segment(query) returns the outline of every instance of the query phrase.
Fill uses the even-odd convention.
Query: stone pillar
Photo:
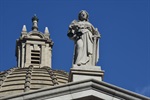
[[[46,54],[45,53],[45,44],[42,44],[41,47],[41,63],[40,67],[46,66],[45,65],[45,55],[48,55]]]
[[[22,67],[20,65],[20,46],[16,47],[18,48],[18,52],[17,50],[18,54],[17,61],[18,67]]]
[[[31,63],[31,55],[30,44],[28,43],[26,43],[26,53],[24,54],[26,54],[25,67],[29,67],[29,66]]]
[[[43,66],[49,66],[51,69],[51,55],[52,57],[51,52],[52,50],[50,46],[48,45],[50,44],[46,44],[45,51],[46,56],[45,57],[45,65]]]
[[[46,43],[45,50],[45,54],[48,56],[45,56],[45,66],[48,66],[48,62],[49,58],[48,55],[49,57],[48,46]]]
[[[22,53],[21,58],[21,67],[22,69],[25,65],[25,58],[24,60],[25,56],[25,43],[22,43],[21,53],[22,51],[21,55]]]
[[[50,46],[48,50],[49,50],[49,61],[48,62],[50,63],[48,63],[51,69],[52,67],[52,48]]]

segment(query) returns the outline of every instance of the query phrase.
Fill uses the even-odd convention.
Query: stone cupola
[[[50,34],[48,29],[46,26],[44,33],[38,31],[38,22],[39,20],[35,14],[32,18],[32,23],[33,23],[32,27],[32,31],[28,32],[27,31],[26,27],[24,24],[23,26],[20,38],[16,40],[16,52],[17,62],[17,66],[21,68],[28,67],[31,65],[35,66],[33,67],[38,67],[40,68],[46,66],[50,67],[51,69],[51,62],[52,52],[53,42],[50,38]]]

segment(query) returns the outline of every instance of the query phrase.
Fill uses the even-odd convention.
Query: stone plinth
[[[69,82],[73,82],[78,81],[89,79],[97,79],[95,80],[102,81],[103,79],[104,71],[102,71],[100,66],[73,66],[70,70]]]

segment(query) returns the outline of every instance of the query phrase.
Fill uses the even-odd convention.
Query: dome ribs
[[[30,86],[31,76],[33,68],[33,67],[34,66],[30,65],[28,70],[26,74],[26,76],[24,88],[24,92],[26,92],[30,90]]]
[[[0,97],[2,97],[6,95],[19,94],[25,92],[34,91],[43,88],[47,87],[51,87],[68,83],[68,73],[64,71],[60,70],[54,70],[47,66],[41,67],[41,68],[30,65],[29,67],[20,68],[16,68],[10,69],[6,71],[0,72]]]
[[[50,77],[52,80],[54,86],[56,85],[60,85],[59,84],[57,80],[56,76],[51,68],[47,66],[43,67],[47,70],[50,76]]]
[[[13,68],[11,69],[10,69],[4,72],[2,76],[1,74],[0,83],[0,88],[1,88],[3,83],[5,80],[9,75],[10,74],[17,68]]]
[[[59,84],[64,84],[68,83],[68,73],[63,70],[53,70],[54,73],[56,77]]]
[[[30,89],[30,91],[36,90],[42,88],[50,86],[53,86],[53,83],[51,78],[50,77],[49,73],[46,69],[46,68],[41,67],[43,68],[35,68],[35,66],[32,72],[32,78],[30,84],[31,82],[30,86],[31,84]]]

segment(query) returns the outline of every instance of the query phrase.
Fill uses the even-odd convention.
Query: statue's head
[[[79,20],[83,21],[85,21],[83,20],[88,21],[88,16],[89,16],[87,12],[88,11],[82,10],[79,12],[78,18]]]

